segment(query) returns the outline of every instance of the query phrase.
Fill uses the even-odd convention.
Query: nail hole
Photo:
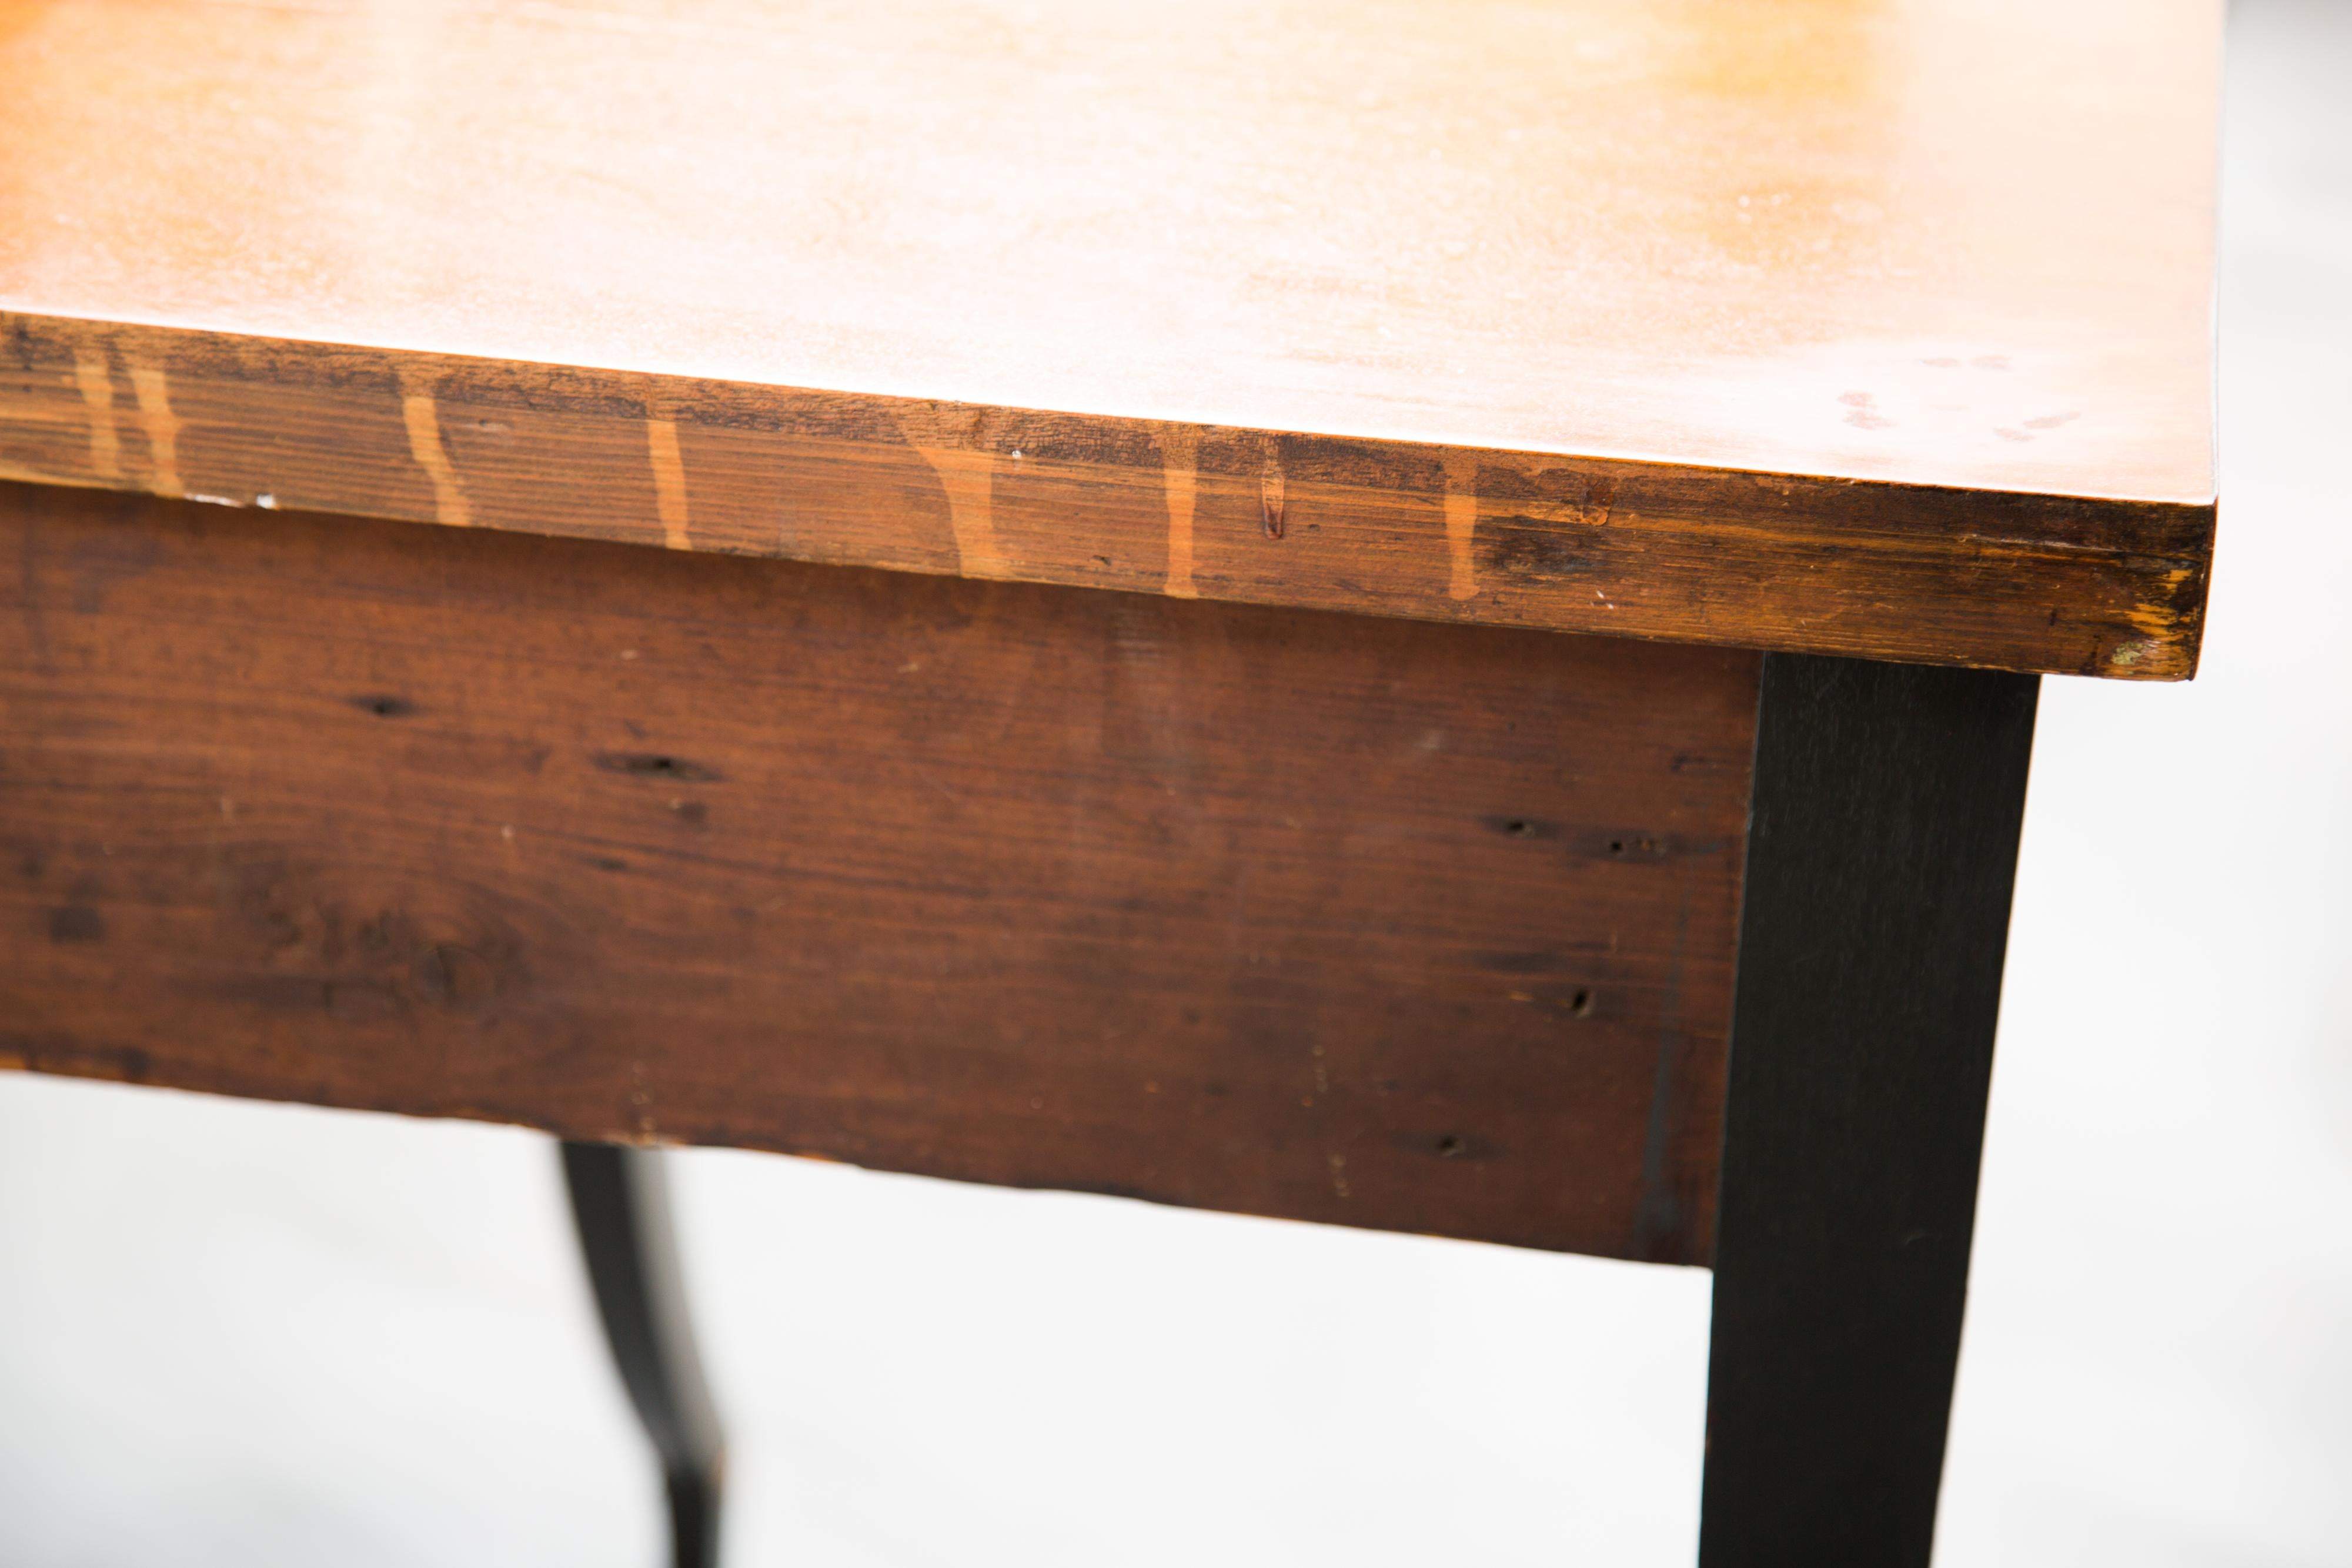
[[[403,698],[390,695],[368,695],[352,699],[353,705],[363,711],[380,717],[397,717],[410,716],[416,711],[414,704]]]
[[[661,754],[608,752],[597,754],[593,759],[596,766],[605,770],[635,777],[689,782],[706,782],[719,779],[719,774],[687,760]]]
[[[1581,1018],[1590,1015],[1592,1004],[1592,994],[1590,989],[1579,988],[1570,998],[1567,1009],[1570,1016]]]
[[[1620,854],[1623,853],[1625,847],[1623,841],[1618,840],[1610,841],[1609,852],[1612,854]]]
[[[1459,1135],[1448,1134],[1440,1138],[1436,1145],[1437,1152],[1441,1157],[1452,1158],[1459,1156],[1465,1150],[1465,1142]]]

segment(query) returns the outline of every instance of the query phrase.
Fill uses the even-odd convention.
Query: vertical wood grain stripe
[[[159,368],[133,364],[129,368],[140,411],[141,422],[150,447],[152,477],[150,487],[157,495],[177,499],[185,494],[177,465],[176,438],[181,423],[170,408],[166,373]]]
[[[646,423],[650,463],[655,480],[657,509],[666,548],[677,550],[690,549],[689,519],[685,475],[674,420],[649,417]]]
[[[1011,577],[1011,570],[999,552],[992,520],[995,456],[990,452],[933,446],[915,447],[939,477],[946,494],[961,575],[972,578],[997,579]]]
[[[1459,455],[1449,456],[1444,464],[1447,478],[1444,511],[1450,565],[1448,596],[1455,601],[1468,601],[1479,592],[1475,576],[1474,549],[1478,505],[1476,491],[1476,461],[1472,455]]]
[[[92,469],[97,477],[110,480],[121,478],[120,441],[114,413],[114,391],[107,360],[103,354],[77,353],[75,360],[75,381],[89,413],[89,440]]]
[[[1192,426],[1171,424],[1161,427],[1159,437],[1164,463],[1164,489],[1169,517],[1168,562],[1164,591],[1170,597],[1191,599],[1198,596],[1192,579],[1198,431]]]
[[[430,479],[435,492],[436,520],[446,526],[467,527],[471,522],[467,502],[442,444],[435,400],[429,395],[408,393],[403,399],[404,421],[413,456]]]

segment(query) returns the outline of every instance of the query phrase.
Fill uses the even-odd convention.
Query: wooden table
[[[259,5],[0,4],[0,1053],[17,1067],[325,1104],[518,1122],[560,1134],[607,1325],[669,1474],[682,1560],[710,1558],[719,1465],[648,1159],[620,1145],[732,1144],[950,1176],[1715,1268],[1703,1563],[1925,1562],[1932,1533],[2038,674],[2172,681],[2194,672],[2212,545],[2210,264],[2218,5],[2213,0],[1688,0],[1666,6],[946,5]]]

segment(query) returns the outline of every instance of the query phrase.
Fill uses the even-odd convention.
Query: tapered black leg
[[[664,1469],[676,1568],[715,1568],[724,1442],[695,1345],[677,1254],[660,1153],[614,1145],[563,1143],[562,1162],[572,1207],[604,1326],[625,1385]]]
[[[1704,1568],[1791,1564],[1926,1565],[1930,1555],[1963,1310],[1992,1045],[2037,692],[2036,677],[1774,654],[1765,662],[1732,1047],[1716,1271],[1700,1561]]]

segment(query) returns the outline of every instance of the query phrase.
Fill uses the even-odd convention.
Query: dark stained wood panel
[[[36,486],[0,486],[0,1053],[17,1066],[261,1097],[519,1122],[570,1135],[740,1145],[992,1183],[1104,1190],[1196,1206],[1686,1263],[1708,1259],[1759,660],[1750,653],[667,552]]]
[[[2196,668],[2213,535],[2212,504],[2101,499],[1801,476],[1003,408],[0,314],[0,477],[134,489],[244,507],[309,509],[927,572],[1442,621],[2138,679],[2184,679]]]

